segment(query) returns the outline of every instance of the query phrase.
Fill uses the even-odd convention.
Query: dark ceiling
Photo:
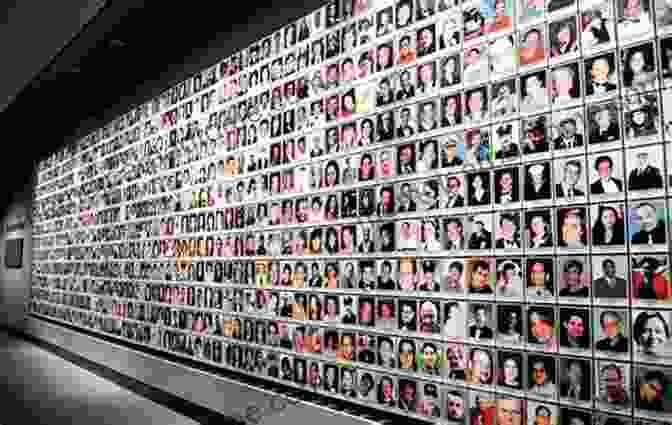
[[[5,167],[0,167],[0,177],[4,183],[0,203],[3,212],[7,205],[25,195],[37,160],[46,156],[61,146],[99,126],[207,66],[324,4],[324,0],[283,0],[280,8],[277,0],[236,1],[234,6],[228,2],[219,2],[231,8],[213,7],[211,2],[176,2],[132,0],[109,0],[99,12],[14,99],[7,109],[0,113],[0,124],[5,140]]]

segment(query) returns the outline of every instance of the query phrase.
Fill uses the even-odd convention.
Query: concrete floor
[[[64,424],[75,425],[118,425],[122,424],[161,425],[191,425],[199,423],[122,387],[113,382],[98,376],[46,350],[0,330],[0,404],[1,408],[0,425]]]

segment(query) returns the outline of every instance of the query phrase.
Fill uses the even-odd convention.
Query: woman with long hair
[[[604,245],[608,246],[619,245],[623,245],[625,241],[625,225],[623,217],[620,211],[611,206],[599,206],[597,219],[593,227],[592,232],[593,245]]]

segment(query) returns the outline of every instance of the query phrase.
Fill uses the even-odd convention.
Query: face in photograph
[[[464,82],[475,82],[487,79],[489,75],[488,52],[488,44],[481,44],[464,50],[463,54],[464,70]]]
[[[581,309],[560,309],[561,331],[560,329],[561,343],[562,347],[573,349],[588,349],[590,342],[590,337],[589,328],[590,324],[588,311]]]
[[[608,54],[602,55],[587,60],[585,69],[586,71],[586,96],[604,96],[614,93],[617,88],[618,81],[615,77],[616,73],[616,64],[613,52]]]
[[[552,233],[551,218],[551,212],[547,210],[539,210],[537,211],[529,211],[525,213],[526,221],[526,231],[528,248],[534,249],[543,248],[548,248],[554,246],[554,242]]]
[[[651,201],[653,202],[640,202],[633,205],[630,214],[628,226],[628,230],[631,236],[630,238],[632,245],[644,245],[663,244],[667,242],[666,227],[666,221],[667,221],[663,204],[659,202]]]
[[[394,222],[380,224],[379,228],[380,240],[379,250],[382,252],[391,252],[395,250],[395,237]]]
[[[464,10],[463,14],[464,32],[464,38],[465,42],[482,36],[484,32],[484,28],[485,20],[484,18],[478,9],[474,7],[469,8]]]
[[[609,103],[590,105],[588,109],[588,114],[590,130],[590,145],[599,143],[614,142],[620,140],[620,134],[621,134],[618,117],[619,113],[617,105]]]
[[[666,393],[669,389],[670,381],[672,377],[669,368],[664,369],[648,367],[639,367],[636,372],[635,391],[635,395],[636,407],[648,412],[669,412],[669,408],[666,405]]]
[[[439,333],[440,329],[439,308],[438,304],[436,302],[428,301],[424,301],[419,304],[418,315],[419,313],[419,332],[424,333]],[[433,354],[437,353],[435,346]],[[430,275],[429,279],[431,282],[432,278]]]
[[[464,268],[464,262],[457,260],[451,260],[444,264],[444,286],[448,292],[462,292],[464,287],[464,278],[463,274]]]
[[[378,307],[376,318],[377,323],[382,326],[386,328],[394,328],[396,324],[395,319],[395,305],[394,300],[380,300],[377,305]],[[382,279],[392,279],[389,276],[385,278],[381,276]],[[380,290],[380,284],[379,287]]]
[[[453,340],[459,341],[466,337],[466,307],[464,302],[449,301],[444,304],[444,317],[443,334]]]
[[[558,245],[562,247],[577,249],[584,249],[587,243],[586,212],[585,208],[564,208],[558,210],[557,223]]]
[[[617,270],[617,264],[621,265],[625,265],[625,259],[620,257],[596,257],[593,257],[593,290],[595,298],[625,298],[628,290],[626,280],[622,277],[624,274],[622,270]]]
[[[636,312],[633,325],[633,339],[637,352],[652,358],[665,358],[670,356],[669,351],[670,337],[671,337],[669,325],[669,314],[665,314],[661,311],[651,310],[653,311],[646,311]]]
[[[423,103],[419,105],[419,117],[418,128],[419,132],[431,131],[438,127],[437,116],[436,112],[437,110],[436,101],[429,101]]]
[[[627,183],[629,191],[642,190],[647,190],[654,191],[663,188],[663,178],[660,169],[657,165],[661,163],[655,160],[663,157],[662,147],[653,145],[648,147],[629,151],[626,156],[628,163],[629,172]]]
[[[521,35],[519,57],[520,65],[538,65],[545,62],[547,53],[545,46],[545,34],[542,27],[529,29]],[[532,1],[541,1],[539,0],[529,0]]]
[[[469,374],[470,374],[468,382],[475,384],[488,385],[492,384],[493,374],[493,368],[494,366],[492,356],[490,352],[483,349],[477,348],[472,350],[469,356],[468,369]]]
[[[551,80],[551,93],[553,105],[562,105],[571,102],[576,99],[581,95],[580,79],[578,71],[578,63],[572,63],[552,69],[550,74]]]
[[[530,391],[547,395],[553,395],[556,393],[555,378],[555,361],[552,357],[538,356],[530,356],[528,359],[528,364],[531,372],[530,375]]]
[[[554,326],[555,322],[554,311],[552,307],[531,307],[528,312],[528,342],[535,344],[539,344],[547,346],[554,346],[555,330]]]
[[[521,248],[520,233],[520,213],[502,213],[495,216],[495,220],[497,225],[496,232],[496,248],[511,249],[517,249]]]
[[[508,74],[514,72],[515,72],[518,52],[515,47],[513,35],[496,39],[490,43],[489,51],[491,72],[496,75]]]
[[[413,0],[399,0],[396,5],[396,25],[397,29],[403,28],[409,25],[413,20],[414,15],[413,10]]]
[[[614,204],[606,204],[593,207],[592,214],[594,218],[592,230],[592,238],[594,246],[606,246],[623,245],[625,242],[625,219],[622,205]]]
[[[446,393],[445,401],[447,417],[449,421],[462,423],[465,419],[465,412],[467,412],[467,404],[465,400],[465,396],[460,392],[455,390],[451,390]]]
[[[485,304],[471,304],[471,317],[469,321],[469,337],[478,341],[483,340],[489,340],[493,338],[493,329],[490,325],[492,310],[492,306]]]
[[[537,163],[525,167],[526,176],[525,187],[525,199],[528,201],[535,201],[549,199],[551,198],[551,180],[550,163]]]
[[[470,261],[468,269],[470,282],[469,286],[470,290],[470,293],[477,294],[492,294],[493,290],[491,286],[490,265],[487,261],[478,259],[480,260]]]
[[[549,25],[551,52],[551,58],[554,58],[573,53],[577,51],[578,46],[576,20],[575,16],[562,20],[553,22]]]
[[[629,352],[629,340],[626,336],[626,332],[629,332],[626,320],[626,312],[618,310],[602,310],[594,322],[600,322],[596,331],[597,339],[595,346],[597,350],[609,352],[617,354]]]
[[[394,349],[394,344],[393,340],[387,337],[379,337],[378,340],[378,365],[386,367],[396,367],[396,355]]]
[[[394,381],[391,377],[385,376],[381,376],[378,386],[378,400],[379,404],[388,406],[393,407],[395,404],[395,390]]]
[[[426,27],[419,29],[416,34],[417,40],[417,53],[418,57],[423,57],[432,54],[436,51],[435,26],[431,25]]]
[[[414,341],[409,339],[403,339],[399,341],[399,369],[416,370],[416,346]]]
[[[495,171],[494,175],[495,183],[495,202],[498,204],[506,204],[519,201],[519,190],[518,186],[519,182],[518,177],[518,167],[508,168]]]
[[[378,46],[376,50],[376,64],[378,72],[388,69],[392,66],[394,62],[392,56],[392,46],[388,44],[383,44]]]
[[[456,126],[462,123],[462,114],[461,110],[462,106],[462,100],[461,95],[457,95],[445,97],[441,99],[441,123],[442,127],[451,127]]]
[[[546,85],[546,71],[541,71],[535,73],[526,75],[521,77],[520,84],[522,98],[521,105],[521,110],[524,112],[533,112],[537,110],[547,108],[548,104],[548,91]]]
[[[475,123],[487,119],[488,113],[488,102],[487,89],[483,87],[466,92],[465,111],[465,121]]]
[[[461,27],[460,16],[457,14],[446,17],[443,21],[440,22],[441,28],[439,38],[439,49],[445,49],[460,48],[461,36],[460,29]]]
[[[376,33],[377,37],[382,37],[394,31],[393,11],[393,7],[388,7],[381,10],[377,13],[377,29]]]
[[[652,43],[644,43],[622,51],[622,63],[621,67],[622,75],[622,80],[626,93],[633,93],[647,91],[655,89],[658,85],[656,68],[653,51],[654,47]]]
[[[493,95],[491,111],[495,117],[505,117],[518,111],[517,98],[517,91],[515,85],[516,84],[515,80],[508,80],[493,86],[492,96]]]

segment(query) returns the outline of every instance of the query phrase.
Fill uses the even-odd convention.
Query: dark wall
[[[0,221],[0,270],[0,327],[5,326],[18,329],[24,328],[30,294],[32,257],[32,228],[31,224],[32,207],[32,181],[15,194],[16,201],[9,206],[5,215]],[[23,266],[19,268],[7,268],[4,259],[7,239],[23,238]],[[25,223],[24,227],[8,231],[7,225],[14,225],[21,222]]]

